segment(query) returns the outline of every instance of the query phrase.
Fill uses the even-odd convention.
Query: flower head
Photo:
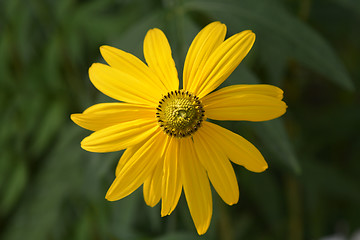
[[[250,50],[255,40],[255,34],[249,30],[238,33],[225,40],[226,26],[218,22],[213,22],[200,31],[191,44],[184,64],[183,81],[183,89],[179,89],[178,75],[167,38],[160,29],[149,29],[144,41],[144,53],[147,65],[133,55],[112,47],[104,46],[100,48],[103,57],[109,65],[94,63],[89,70],[90,80],[99,91],[121,102],[96,104],[80,114],[72,114],[71,119],[81,127],[94,131],[91,135],[85,138],[81,143],[83,149],[93,152],[111,152],[126,149],[121,158],[116,169],[116,177],[106,195],[106,199],[113,201],[126,197],[142,185],[145,202],[150,206],[155,206],[161,199],[161,216],[167,216],[175,209],[183,189],[194,224],[199,234],[204,234],[208,229],[212,214],[212,200],[210,182],[223,200],[230,205],[238,203],[239,193],[237,181],[231,162],[241,165],[252,172],[263,172],[268,166],[260,152],[250,143],[238,135],[205,119],[226,120],[265,121],[279,117],[286,112],[286,104],[282,101],[283,93],[281,89],[270,85],[234,85],[214,91],[234,70]]]

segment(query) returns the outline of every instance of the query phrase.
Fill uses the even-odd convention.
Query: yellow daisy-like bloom
[[[161,30],[155,28],[148,31],[145,38],[143,49],[147,65],[131,54],[109,46],[101,46],[101,54],[109,65],[94,63],[89,70],[90,80],[97,89],[108,96],[122,102],[98,104],[90,107],[80,114],[72,114],[71,119],[80,126],[95,132],[81,141],[81,148],[91,152],[111,152],[126,149],[121,158],[116,169],[116,177],[106,195],[106,199],[113,201],[126,197],[142,185],[145,202],[150,206],[155,206],[161,199],[161,216],[167,216],[175,209],[183,189],[193,221],[199,234],[204,234],[208,229],[212,214],[212,199],[209,179],[217,192],[229,206],[238,202],[239,192],[237,180],[231,162],[241,165],[252,172],[261,172],[267,169],[268,165],[259,151],[249,142],[240,136],[205,119],[224,120],[263,121],[274,119],[285,113],[287,105],[282,101],[283,91],[275,86],[267,85],[233,85],[213,92],[234,70],[250,50],[255,40],[255,34],[249,30],[238,33],[225,40],[226,26],[218,22],[213,22],[200,31],[191,44],[184,64],[183,81],[183,89],[179,89],[178,75],[167,38]]]

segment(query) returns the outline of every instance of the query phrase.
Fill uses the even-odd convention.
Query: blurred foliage
[[[342,236],[349,239],[360,227],[360,108],[359,82],[360,76],[360,2],[356,0],[156,0],[149,1],[131,0],[0,0],[0,11],[0,238],[5,240],[122,239],[145,239],[168,240],[193,239],[319,239],[328,236]],[[209,231],[202,237],[197,236],[183,196],[174,214],[161,219],[159,207],[149,208],[143,202],[141,189],[125,199],[115,202],[106,202],[104,196],[114,177],[115,164],[122,153],[101,154],[87,153],[80,148],[81,139],[90,133],[74,125],[69,118],[70,113],[80,112],[95,103],[109,101],[92,86],[86,73],[92,62],[103,61],[97,48],[104,44],[115,46],[142,58],[142,42],[147,30],[153,27],[160,27],[168,36],[179,72],[191,41],[199,30],[208,23],[217,19],[228,26],[229,35],[251,28],[258,36],[251,53],[223,85],[246,83],[267,83],[276,85],[285,90],[285,100],[289,107],[287,113],[280,119],[262,123],[224,122],[219,123],[246,137],[262,151],[270,166],[265,173],[255,174],[235,165],[241,193],[239,204],[229,207],[215,194],[214,215]]]

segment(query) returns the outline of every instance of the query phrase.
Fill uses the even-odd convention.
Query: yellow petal
[[[214,52],[210,56],[207,61],[200,73],[198,79],[195,80],[200,82],[199,87],[194,90],[194,94],[201,98],[205,96],[212,91],[218,87],[235,69],[250,50],[255,40],[255,34],[249,30],[247,30],[240,33],[234,35],[226,40],[216,48]]]
[[[235,95],[253,94],[257,94],[262,95],[273,97],[279,100],[282,100],[283,96],[283,91],[279,88],[275,86],[266,84],[243,84],[239,85],[232,85],[218,90],[204,97],[202,100],[203,103],[206,103],[217,100],[223,100],[223,98],[227,97],[231,97]]]
[[[197,81],[200,73],[203,68],[209,57],[218,46],[224,41],[226,33],[226,26],[218,22],[213,22],[208,25],[200,31],[194,39],[188,51],[184,65],[183,78],[183,85],[185,89],[193,93],[201,82]]]
[[[143,105],[124,103],[102,103],[91,106],[87,109],[81,114],[72,114],[71,119],[78,125],[88,130],[97,131],[107,127],[115,125],[121,123],[138,119],[153,119],[155,115],[155,108],[147,107]]]
[[[215,124],[208,122],[204,122],[202,128],[206,129],[207,134],[213,138],[218,144],[230,160],[235,163],[243,166],[247,169],[254,172],[261,172],[267,169],[268,165],[261,154],[257,148],[245,139],[237,134],[230,131]]]
[[[146,138],[154,133],[159,128],[154,120],[140,119],[122,123],[106,128],[100,130],[93,133],[89,136],[83,139],[81,143],[81,147],[86,150],[92,152],[108,152],[119,151],[126,148],[134,145],[142,141]]]
[[[281,99],[283,94],[275,93],[279,91],[256,93],[255,89],[245,90],[240,87],[232,86],[216,91],[203,99],[204,108],[206,116],[211,119],[222,120],[266,121],[276,118],[284,114],[286,110],[286,104]],[[275,87],[274,87],[274,90],[281,90]]]
[[[139,59],[133,55],[116,48],[109,46],[102,46],[100,49],[102,55],[107,63],[111,66],[127,74],[132,76],[137,79],[146,83],[150,83],[154,87],[158,87],[164,94],[168,91],[165,86],[155,74],[150,70],[148,66]]]
[[[175,138],[171,138],[170,142],[165,154],[164,161],[163,169],[162,190],[162,199],[161,216],[170,215],[175,208],[179,200],[181,194],[182,188],[181,178],[179,166],[179,162],[180,148],[179,149],[180,141]]]
[[[115,176],[119,176],[118,175],[123,167],[128,161],[138,150],[143,144],[143,142],[140,143],[135,145],[127,148],[123,153],[117,165],[116,169]],[[149,139],[148,137],[147,141]],[[145,139],[144,141],[146,141]]]
[[[144,183],[143,188],[143,193],[144,199],[147,205],[151,207],[153,207],[160,201],[161,197],[161,191],[163,172],[163,162],[161,159],[153,171],[150,177],[147,178]]]
[[[153,171],[157,164],[158,164],[159,160],[163,158],[164,148],[166,145],[166,135],[159,129],[148,141],[144,143],[124,165],[121,169],[116,178],[109,189],[106,195],[106,199],[110,201],[115,201],[125,197],[130,194],[143,184]]]
[[[197,133],[193,135],[195,149],[201,163],[205,168],[207,172],[209,178],[213,186],[220,196],[227,204],[231,205],[237,203],[239,198],[239,189],[236,176],[234,172],[233,168],[230,162],[225,154],[222,150],[222,146],[221,142],[216,142],[216,138],[207,132],[208,126],[204,125],[205,126],[201,127]]]
[[[162,95],[158,88],[154,87],[149,83],[145,83],[138,79],[115,68],[110,67],[110,66],[98,63],[94,63],[89,70],[89,76],[91,81],[96,88],[103,93],[108,96],[117,100],[122,101],[147,105],[152,106],[156,106],[158,102]]]
[[[207,230],[210,224],[212,213],[212,198],[210,186],[208,178],[206,172],[204,168],[199,161],[196,155],[194,147],[191,138],[186,138],[182,139],[181,138],[180,149],[181,152],[179,162],[184,191],[188,206],[194,223],[198,233],[200,235],[204,234]]]
[[[145,37],[144,42],[144,56],[149,67],[154,72],[167,88],[168,92],[174,90],[178,90],[179,86],[178,74],[175,65],[172,55],[171,49],[167,39],[164,33],[159,29],[155,28],[148,31]]]

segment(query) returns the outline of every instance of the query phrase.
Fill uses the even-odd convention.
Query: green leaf
[[[133,226],[136,221],[137,217],[142,214],[139,208],[139,204],[144,204],[142,194],[142,189],[138,189],[127,197],[119,201],[113,202],[108,202],[107,206],[108,205],[111,211],[111,224],[110,228],[113,234],[120,239],[128,239],[133,238],[133,236],[137,234]]]
[[[294,170],[296,174],[301,174],[301,169],[298,161],[287,133],[282,119],[274,119],[274,120],[263,122],[257,123],[253,126],[257,134],[264,144],[268,150],[270,150],[272,154]]]
[[[41,119],[41,123],[38,126],[37,136],[34,140],[32,147],[32,149],[35,154],[39,154],[41,152],[47,147],[49,146],[50,140],[59,130],[59,127],[63,124],[65,120],[70,118],[66,113],[65,106],[64,102],[60,101],[56,101],[46,106],[47,110],[44,115],[43,119]]]
[[[282,206],[281,197],[282,191],[278,183],[273,171],[267,171],[261,174],[255,174],[247,171],[243,171],[238,174],[239,178],[240,189],[241,189],[249,200],[249,204],[254,205],[259,212],[274,232],[277,229],[281,229],[281,225],[283,216],[283,210]]]
[[[360,14],[360,2],[357,0],[330,0],[333,2],[345,8],[346,8],[351,11],[354,11],[354,13],[359,14]]]
[[[15,164],[13,164],[11,174],[7,173],[7,176],[6,185],[4,185],[4,189],[2,195],[0,199],[0,215],[4,215],[12,209],[17,202],[26,184],[27,176],[26,166],[24,162],[18,159],[10,159],[15,161]]]
[[[306,175],[302,175],[300,180],[304,183],[306,189],[315,191],[320,197],[324,194],[327,196],[331,196],[336,199],[345,199],[350,202],[351,201],[357,204],[360,200],[360,194],[358,190],[358,183],[354,182],[350,174],[340,171],[341,169],[332,164],[323,164],[316,159],[312,159],[312,156],[307,156],[305,161],[303,165]]]
[[[79,240],[86,240],[91,239],[92,233],[91,235],[91,230],[93,226],[91,224],[91,216],[89,212],[85,212],[77,222],[76,221],[77,225],[75,228],[75,235],[74,239]]]
[[[13,215],[9,221],[7,227],[3,232],[4,239],[11,240],[21,239],[24,235],[29,240],[37,240],[48,239],[51,232],[62,221],[58,219],[63,206],[63,203],[67,201],[72,194],[79,192],[79,183],[82,178],[81,171],[82,161],[81,154],[85,153],[78,150],[78,145],[74,144],[74,140],[78,138],[80,129],[75,129],[70,130],[68,126],[64,126],[61,130],[58,139],[51,150],[44,163],[37,174],[35,179],[32,180],[32,184],[28,185],[23,197],[14,210]],[[18,231],[19,227],[22,231]]]
[[[11,165],[13,161],[12,157],[11,153],[12,154],[11,150],[8,148],[4,148],[1,154],[0,169],[0,190],[2,193],[3,189],[5,189],[7,184],[6,184],[8,176],[8,175],[11,171]]]

